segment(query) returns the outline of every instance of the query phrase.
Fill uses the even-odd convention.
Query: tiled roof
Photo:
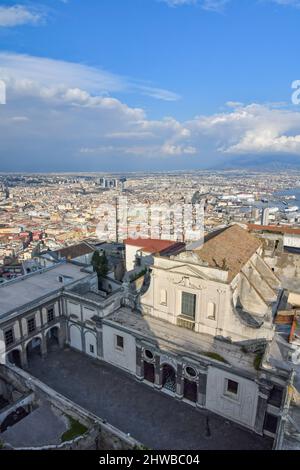
[[[83,242],[82,243],[59,249],[53,252],[57,254],[60,258],[73,259],[91,253],[95,251],[92,247],[87,244]]]
[[[248,224],[248,229],[251,231],[265,231],[279,233],[285,234],[300,235],[300,228],[294,228],[289,226],[279,225],[264,225]]]
[[[228,282],[231,282],[234,277],[238,274],[241,269],[262,244],[259,240],[244,229],[237,225],[232,225],[214,234],[209,234],[206,238],[202,247],[198,249],[194,250],[203,261],[207,263],[211,267],[219,268],[228,271]]]
[[[141,238],[133,239],[129,238],[125,240],[124,239],[124,244],[134,246],[140,248],[142,251],[150,253],[159,253],[166,249],[178,244],[177,242],[168,240],[154,239],[145,239]]]

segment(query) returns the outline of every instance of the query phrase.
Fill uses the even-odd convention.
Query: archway
[[[97,341],[96,337],[94,333],[88,331],[88,332],[85,333],[85,341],[86,353],[91,356],[94,357],[98,356],[97,355]]]
[[[163,366],[162,375],[162,387],[174,393],[176,392],[176,373],[173,367],[168,364],[164,364]]]
[[[184,398],[185,398],[190,401],[196,403],[197,401],[197,386],[196,382],[191,381],[187,379],[184,379]]]
[[[8,353],[7,357],[9,362],[14,365],[20,368],[22,367],[21,357],[21,353],[19,349],[15,349]]]
[[[59,327],[55,326],[49,330],[48,331],[46,335],[47,349],[48,352],[56,350],[59,348]]]
[[[70,328],[70,345],[71,347],[80,351],[82,351],[82,340],[81,333],[80,329],[76,326],[75,325],[71,325]]]
[[[34,337],[27,345],[26,347],[27,361],[29,365],[30,361],[34,359],[35,357],[40,356],[42,355],[41,342],[41,338],[39,337]]]
[[[154,383],[155,379],[155,373],[154,364],[144,361],[144,380],[145,380],[151,383]]]

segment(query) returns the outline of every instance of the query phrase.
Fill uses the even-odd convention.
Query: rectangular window
[[[34,317],[27,320],[28,333],[30,333],[34,332],[36,328],[35,323],[35,319]]]
[[[279,407],[281,406],[283,397],[283,390],[281,387],[273,386],[273,387],[270,393],[268,403],[274,406]]]
[[[268,431],[276,435],[278,422],[278,417],[270,414],[268,413],[266,413],[265,417],[264,426],[264,430]]]
[[[225,393],[229,395],[237,397],[238,393],[239,384],[237,382],[230,379],[226,379],[226,382]]]
[[[216,320],[216,307],[215,303],[211,302],[208,302],[207,309],[207,315],[208,319],[212,320]]]
[[[167,291],[165,289],[161,289],[160,294],[160,304],[165,305],[167,305]]]
[[[124,338],[122,336],[116,335],[116,348],[120,350],[123,350],[124,348]]]
[[[181,314],[185,316],[190,318],[191,320],[195,320],[195,314],[196,300],[196,296],[197,295],[189,293],[183,292],[182,293]]]
[[[48,308],[47,313],[47,319],[48,323],[50,323],[54,320],[55,316],[54,311],[54,307],[50,307],[52,308]]]
[[[90,353],[92,353],[93,355],[94,351],[94,346],[92,345],[90,345]]]
[[[6,331],[5,332],[4,334],[5,338],[5,342],[6,346],[8,346],[14,343],[14,338],[13,331],[14,330],[10,329]]]

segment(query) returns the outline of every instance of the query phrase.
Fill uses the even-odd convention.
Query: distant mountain
[[[250,155],[236,156],[228,159],[217,164],[214,168],[218,170],[225,169],[233,169],[240,168],[244,169],[246,168],[264,170],[272,171],[294,169],[300,169],[300,156],[288,155],[282,155],[278,156],[270,155],[269,156],[263,155],[256,156]]]

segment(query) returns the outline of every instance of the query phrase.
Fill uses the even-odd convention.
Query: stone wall
[[[98,450],[99,448],[98,443],[101,438],[100,436],[99,429],[95,427],[85,433],[84,435],[76,437],[75,439],[61,443],[62,444],[37,447],[20,447],[16,448],[7,443],[4,443],[3,450],[16,450],[27,451],[34,450],[38,451],[55,450]]]
[[[89,412],[60,394],[26,372],[14,366],[0,366],[0,374],[6,381],[11,382],[18,388],[22,388],[35,393],[37,397],[41,397],[65,414],[77,420],[90,429],[86,434],[77,438],[72,441],[53,447],[59,449],[87,449],[124,450],[142,447],[140,443],[95,415]]]

